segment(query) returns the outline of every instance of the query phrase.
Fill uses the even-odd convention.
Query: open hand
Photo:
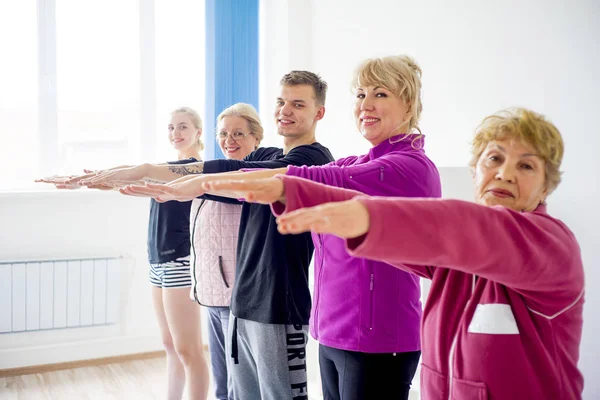
[[[311,231],[317,233],[332,234],[342,238],[353,238],[358,237],[367,233],[370,225],[370,217],[367,208],[357,200],[347,200],[349,201],[328,203],[314,207],[300,209],[289,213],[284,214],[277,218],[278,228],[279,232],[283,234],[296,234]]]
[[[135,196],[141,196],[152,197],[159,202],[164,202],[174,200],[183,202],[192,200],[195,198],[204,194],[204,189],[200,186],[204,176],[197,176],[191,177],[186,176],[165,184],[158,184],[148,183],[144,184],[128,185],[119,190],[121,193]]]
[[[141,165],[132,167],[126,166],[126,167],[95,171],[89,171],[90,173],[73,179],[68,182],[70,184],[76,183],[80,185],[91,187],[101,185],[113,187],[117,187],[138,182],[144,178],[144,173]]]
[[[55,175],[53,176],[36,179],[35,182],[42,183],[49,183],[54,185],[58,189],[68,189],[72,190],[81,188],[81,186],[77,184],[69,184],[68,181],[76,176],[61,176]]]
[[[210,175],[206,175],[208,179],[201,184],[204,190],[212,194],[240,199],[244,199],[245,201],[266,204],[270,204],[279,201],[285,202],[284,191],[284,185],[282,180],[275,178],[271,178],[247,180],[230,180],[210,181]]]

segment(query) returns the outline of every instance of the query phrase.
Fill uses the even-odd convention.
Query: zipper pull
[[[372,292],[374,285],[374,275],[375,274],[371,273],[370,278],[370,289]]]
[[[380,168],[380,181],[383,181],[384,180],[384,176],[383,171],[384,173],[384,168],[382,165]]]

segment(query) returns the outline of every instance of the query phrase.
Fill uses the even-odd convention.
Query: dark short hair
[[[312,86],[315,93],[315,98],[318,105],[325,106],[326,94],[328,86],[326,82],[317,74],[309,71],[294,70],[284,75],[280,81],[280,85],[285,86],[308,85]]]

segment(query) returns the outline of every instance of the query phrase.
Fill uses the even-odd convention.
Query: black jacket
[[[263,323],[276,324],[308,324],[310,314],[311,302],[308,281],[308,270],[314,248],[310,233],[295,235],[281,235],[277,230],[275,219],[268,205],[244,203],[242,208],[237,253],[236,278],[231,301],[231,311],[235,317]],[[213,160],[204,163],[204,173],[228,172],[246,168],[276,169],[292,165],[324,165],[334,160],[328,149],[318,143],[296,147],[284,155],[281,148],[260,148],[249,155],[243,160]],[[208,195],[204,195],[207,199],[228,202],[232,200]]]

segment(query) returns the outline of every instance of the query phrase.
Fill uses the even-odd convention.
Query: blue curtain
[[[215,140],[214,129],[217,115],[225,108],[237,102],[245,102],[251,104],[258,109],[258,63],[259,51],[258,47],[259,37],[258,27],[259,19],[259,0],[206,0],[206,86],[205,125],[206,160],[224,158]]]

